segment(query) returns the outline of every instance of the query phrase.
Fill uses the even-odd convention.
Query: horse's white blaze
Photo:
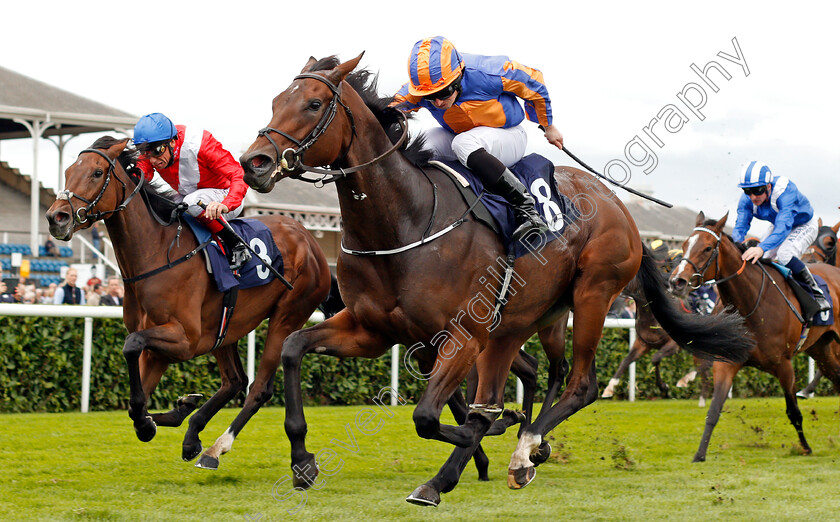
[[[688,244],[686,249],[683,255],[683,258],[680,262],[677,268],[679,274],[680,273],[685,270],[688,265],[687,259],[691,258],[691,253],[698,240],[698,234],[693,234],[688,240]]]
[[[602,398],[610,398],[614,396],[614,392],[615,388],[619,383],[619,379],[611,378],[607,386],[602,394]]]
[[[535,466],[528,457],[536,452],[542,440],[540,435],[525,432],[519,440],[516,450],[512,455],[509,468],[515,470]]]
[[[687,387],[689,383],[696,379],[697,371],[695,370],[690,372],[680,379],[676,385],[679,388],[683,388]]]

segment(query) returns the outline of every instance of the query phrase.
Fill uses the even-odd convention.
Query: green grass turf
[[[828,520],[840,517],[840,423],[837,398],[818,398],[800,402],[813,455],[805,457],[797,452],[796,436],[785,415],[782,398],[729,400],[713,437],[706,463],[691,464],[704,425],[705,411],[691,401],[596,402],[553,431],[553,457],[538,469],[536,481],[521,491],[506,488],[506,468],[515,445],[515,431],[484,441],[491,462],[489,483],[479,482],[471,462],[455,491],[444,495],[439,508],[424,508],[405,503],[405,496],[435,473],[451,450],[446,444],[418,439],[411,421],[412,407],[400,406],[375,435],[363,435],[353,423],[361,407],[309,407],[309,451],[332,448],[344,466],[332,476],[325,477],[320,490],[310,490],[300,510],[292,516],[300,495],[281,501],[271,495],[276,482],[289,474],[289,445],[283,429],[283,408],[268,408],[260,412],[246,428],[215,472],[198,469],[180,459],[180,444],[185,428],[159,428],[157,437],[147,445],[137,441],[126,413],[12,414],[0,416],[0,520],[330,520],[559,520],[676,520],[719,519]],[[206,448],[222,433],[237,411],[230,409],[222,411],[202,434]],[[352,429],[359,449],[355,453],[330,441],[334,438],[347,441],[346,425]],[[276,492],[279,498],[290,490],[288,482]]]

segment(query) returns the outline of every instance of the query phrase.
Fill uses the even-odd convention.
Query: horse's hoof
[[[186,445],[182,446],[182,459],[187,462],[191,461],[197,457],[204,450],[200,441],[196,444],[192,445]]]
[[[219,465],[219,459],[205,454],[201,456],[195,465],[195,467],[203,469],[213,470],[217,470]]]
[[[406,499],[407,502],[417,505],[424,506],[430,506],[437,507],[440,502],[440,493],[425,483],[414,490]]]
[[[705,462],[706,458],[705,455],[695,455],[692,462],[694,463],[701,462]]]
[[[508,472],[508,487],[511,489],[522,489],[533,481],[536,475],[536,469],[532,465],[531,467],[516,469],[517,470],[509,469]]]
[[[536,465],[542,464],[547,461],[551,454],[552,450],[550,445],[547,441],[543,441],[538,448],[536,453],[529,456],[529,460]]]
[[[614,392],[613,391],[609,389],[605,389],[601,396],[601,398],[605,399],[607,398],[611,398],[614,396]]]
[[[155,437],[156,433],[156,425],[150,416],[146,416],[144,420],[140,426],[135,425],[135,431],[137,436],[140,441],[145,442],[149,442]]]
[[[176,401],[176,407],[187,407],[190,411],[194,410],[197,406],[199,401],[203,396],[202,394],[187,394],[189,395],[179,397]]]
[[[809,398],[808,394],[803,391],[805,390],[800,390],[800,391],[796,393],[796,397],[800,399],[807,399]]]
[[[303,462],[302,464],[292,464],[293,476],[293,487],[304,489],[308,489],[314,483],[319,473],[319,471],[313,454],[308,454],[307,458]]]

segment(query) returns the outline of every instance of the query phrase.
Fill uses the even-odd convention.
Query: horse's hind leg
[[[280,304],[271,316],[264,351],[260,360],[256,376],[240,412],[232,422],[228,428],[200,458],[195,466],[206,469],[218,469],[220,456],[230,451],[234,441],[247,423],[268,400],[273,396],[275,375],[280,364],[283,342],[289,334],[303,326],[315,305],[308,306],[302,302],[296,307]]]
[[[655,369],[655,374],[657,386],[663,398],[669,398],[669,386],[661,379],[660,365],[663,359],[674,355],[679,352],[679,346],[673,340],[669,339],[652,357],[652,363]]]
[[[740,367],[726,362],[715,362],[713,366],[714,386],[712,401],[707,413],[704,431],[699,447],[693,459],[693,462],[701,462],[705,461],[708,448],[712,433],[719,419],[724,404],[726,400],[734,378]]]
[[[229,402],[246,389],[248,382],[247,376],[242,366],[236,343],[219,347],[214,353],[221,375],[221,385],[218,391],[190,418],[182,445],[182,458],[186,461],[191,461],[202,452],[202,446],[199,435],[217,412]]]
[[[620,382],[620,380],[631,364],[635,362],[643,356],[650,350],[650,346],[646,344],[637,337],[627,356],[621,362],[618,368],[601,395],[602,398],[610,398],[614,396],[615,388]]]
[[[466,421],[468,416],[468,407],[459,387],[455,391],[447,403],[456,421],[459,425],[463,425]],[[489,460],[482,447],[478,445],[473,453],[473,457],[478,473],[478,480],[483,481],[489,481],[488,471],[489,465]],[[428,368],[423,370],[426,374],[432,368]]]
[[[496,436],[505,433],[508,428],[516,424],[520,424],[520,431],[530,423],[537,382],[538,359],[520,350],[516,356],[510,370],[523,384],[523,392],[522,411],[504,410],[502,416],[493,423],[485,436]]]
[[[569,364],[565,357],[566,343],[566,334],[568,323],[569,312],[567,312],[551,326],[543,329],[537,333],[549,363],[547,388],[546,393],[539,415],[549,410],[553,404],[569,370]],[[522,426],[520,430],[518,436],[522,434],[526,426]],[[528,426],[531,420],[529,416]]]
[[[806,387],[796,393],[796,397],[803,399],[808,399],[815,391],[818,386],[820,380],[823,376],[822,372],[817,368],[814,378],[808,384]]]

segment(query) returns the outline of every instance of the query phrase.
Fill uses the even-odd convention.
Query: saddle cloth
[[[816,312],[816,306],[814,300],[814,295],[809,286],[793,277],[790,269],[782,265],[776,263],[772,263],[784,276],[799,300],[803,310],[808,315],[807,309],[810,308]],[[827,326],[835,324],[832,309],[819,313],[812,312],[813,318],[811,321],[811,326]],[[829,303],[833,307],[833,300],[826,282],[821,276],[811,273]],[[803,295],[808,296],[809,302],[804,302]]]
[[[511,236],[517,225],[511,205],[506,199],[487,190],[480,201],[489,213],[493,222],[488,224],[487,217],[475,207],[473,212],[479,220],[485,222],[502,237],[502,241],[508,253],[512,252],[518,258],[544,246],[562,235],[568,224],[577,220],[580,214],[570,199],[559,192],[554,177],[554,166],[550,160],[538,154],[530,154],[509,168],[523,183],[534,198],[536,211],[540,214],[549,226],[549,231],[541,236],[529,235],[517,242],[513,242]],[[471,171],[457,161],[434,161],[431,163],[448,174],[459,189],[467,204],[471,206],[484,187],[482,181]],[[529,241],[530,245],[524,245],[525,240]]]
[[[253,255],[239,270],[238,277],[231,271],[226,257],[214,240],[204,251],[207,257],[210,267],[208,272],[212,273],[219,292],[225,292],[236,286],[241,290],[263,285],[272,281],[274,277],[270,271]],[[284,274],[284,265],[282,256],[278,249],[271,233],[267,226],[259,221],[251,219],[234,219],[229,222],[236,233],[245,240],[256,253],[264,260],[270,263],[280,274]],[[190,225],[200,244],[209,241],[212,236],[208,229],[189,214],[183,214],[183,218]]]

